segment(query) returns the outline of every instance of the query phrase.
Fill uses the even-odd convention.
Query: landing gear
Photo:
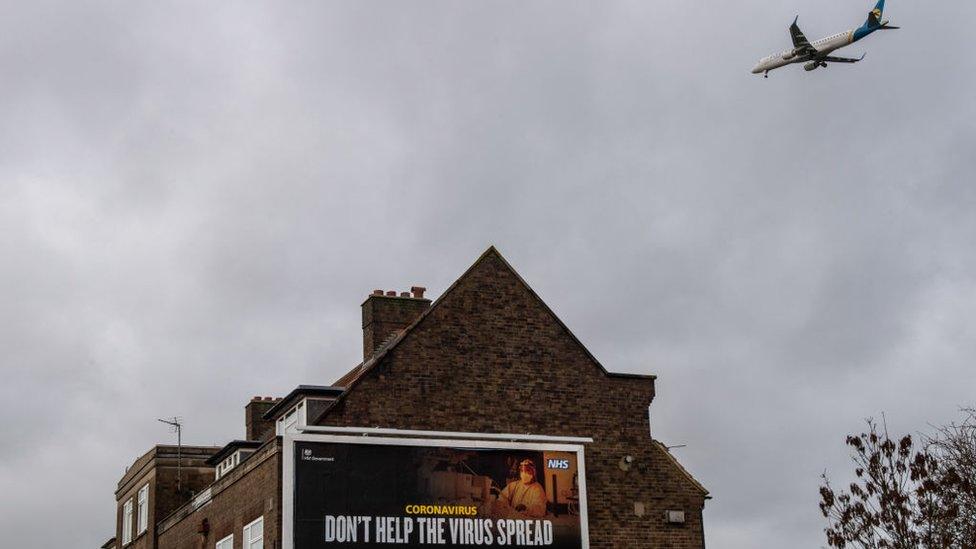
[[[764,76],[764,78],[768,79],[768,77],[769,71],[765,71]]]

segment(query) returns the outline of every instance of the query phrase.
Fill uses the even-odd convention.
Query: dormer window
[[[302,399],[299,403],[290,410],[277,421],[276,432],[278,435],[282,435],[288,432],[296,432],[295,426],[298,422],[299,418],[305,411],[305,399]]]
[[[239,463],[239,452],[235,452],[217,465],[217,469],[216,478],[218,479],[222,477],[232,469]]]
[[[254,452],[250,450],[241,449],[234,452],[219,463],[217,465],[215,469],[215,480],[219,479],[228,473]]]
[[[314,422],[327,408],[333,404],[343,391],[342,387],[300,385],[285,397],[281,399],[263,415],[263,420],[274,421],[276,435],[281,436],[287,433],[297,433],[298,425],[308,425]]]

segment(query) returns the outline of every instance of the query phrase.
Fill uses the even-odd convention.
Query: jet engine
[[[820,66],[820,62],[811,62],[804,65],[804,70],[810,72],[808,71],[812,71],[816,69]]]

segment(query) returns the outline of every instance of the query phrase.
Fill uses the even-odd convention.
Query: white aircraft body
[[[861,27],[826,37],[810,43],[799,28],[796,18],[790,29],[794,48],[762,58],[752,71],[753,75],[763,73],[767,78],[770,71],[787,65],[805,63],[804,67],[805,71],[812,71],[820,67],[826,68],[828,63],[857,63],[865,57],[851,58],[832,56],[832,52],[858,41],[878,30],[888,30],[900,28],[888,25],[888,21],[881,21],[885,0],[879,0],[874,9],[870,12],[866,21]]]

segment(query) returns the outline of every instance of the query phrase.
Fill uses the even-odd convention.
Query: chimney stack
[[[398,295],[397,291],[374,290],[362,304],[363,352],[364,362],[370,358],[390,337],[410,324],[429,308],[431,301],[423,297],[426,288],[415,286],[408,292],[402,292]]]
[[[275,433],[275,426],[273,421],[264,420],[263,415],[275,405],[281,398],[254,396],[251,400],[245,407],[245,440],[254,441],[264,441],[270,439]]]

